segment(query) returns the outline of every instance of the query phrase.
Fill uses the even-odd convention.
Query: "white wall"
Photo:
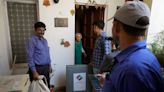
[[[107,19],[109,19],[113,17],[117,9],[117,6],[122,6],[125,1],[126,0],[108,0],[107,5],[108,3],[107,12],[108,10],[107,15],[108,16]],[[106,21],[106,29],[108,36],[112,36],[112,27],[113,23],[112,25],[113,20],[109,20],[111,21]]]
[[[9,68],[9,59],[8,46],[9,48],[7,41],[7,37],[6,39],[7,32],[5,31],[7,31],[5,27],[7,26],[5,26],[4,13],[5,13],[4,9],[4,5],[5,5],[3,1],[1,0],[0,1],[0,75],[7,75],[11,73],[11,72]]]
[[[47,38],[50,49],[51,58],[52,62],[53,69],[55,69],[55,74],[51,81],[52,84],[56,83],[55,84],[56,87],[60,86],[64,86],[65,84],[66,64],[67,65],[73,65],[74,63],[74,43],[75,25],[75,15],[72,16],[70,12],[71,9],[75,10],[74,5],[74,0],[60,0],[58,4],[54,4],[53,1],[54,0],[49,0],[51,5],[47,7],[43,6],[43,0],[39,0],[39,15],[40,15],[39,19],[45,23],[47,27],[46,26],[47,32],[46,30],[45,38]],[[68,18],[68,27],[63,28],[59,27],[54,27],[54,18],[57,18],[55,17],[62,18]],[[66,48],[62,45],[60,45],[61,39],[62,39],[66,40],[70,42],[70,47]]]
[[[164,19],[163,14],[164,16],[164,9],[163,11],[164,7],[164,0],[153,0],[153,2],[151,10],[151,15],[150,26],[148,32],[148,43],[150,43],[153,39],[154,37],[153,36],[162,31],[163,29],[164,31]]]

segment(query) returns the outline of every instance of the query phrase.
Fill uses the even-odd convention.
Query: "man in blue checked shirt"
[[[93,70],[94,74],[95,74],[99,73],[99,69],[102,62],[105,56],[109,54],[111,51],[111,45],[109,41],[109,40],[106,39],[107,37],[106,31],[105,33],[103,30],[105,23],[104,25],[104,21],[100,20],[97,20],[99,21],[95,21],[93,24],[94,29],[94,33],[98,36],[97,37],[94,48],[93,53],[93,62],[92,60],[93,66]]]
[[[105,82],[103,88],[103,92],[164,92],[164,83],[163,81],[161,67],[157,59],[146,47],[146,43],[143,38],[143,35],[144,37],[147,29],[148,29],[150,14],[150,10],[146,4],[138,0],[133,0],[135,1],[127,1],[122,7],[117,10],[114,16],[113,26],[112,31],[113,35],[113,39],[118,40],[120,44],[119,43],[121,51],[118,55],[115,56],[114,61],[115,62],[112,68],[111,72],[107,77],[106,75]]]
[[[49,49],[47,41],[43,36],[46,29],[46,25],[42,22],[36,22],[34,26],[35,30],[35,35],[31,37],[31,39],[27,42],[27,46],[26,46],[28,62],[29,67],[29,71],[30,81],[37,80],[39,75],[44,75],[46,77],[49,88],[50,88],[50,79],[49,74],[51,70],[51,62],[50,58]]]

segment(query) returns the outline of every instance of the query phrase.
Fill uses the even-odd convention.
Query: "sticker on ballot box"
[[[86,91],[86,73],[74,73],[73,76],[73,91]]]

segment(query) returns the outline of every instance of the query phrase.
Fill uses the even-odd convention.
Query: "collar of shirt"
[[[39,40],[44,40],[44,37],[40,37],[36,35],[34,35],[35,38]]]
[[[100,34],[100,36],[106,37],[106,35],[107,35],[105,31],[102,31]]]
[[[127,48],[119,53],[115,58],[115,60],[119,63],[123,61],[124,61],[124,59],[130,55],[130,54],[134,52],[138,49],[142,48],[146,48],[146,42],[144,41],[141,41],[137,42]]]

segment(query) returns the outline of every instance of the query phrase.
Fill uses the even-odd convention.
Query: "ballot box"
[[[66,68],[66,92],[92,92],[91,89],[92,89],[91,86],[90,81],[89,83],[88,72],[89,74],[88,69],[88,65],[67,65]]]

